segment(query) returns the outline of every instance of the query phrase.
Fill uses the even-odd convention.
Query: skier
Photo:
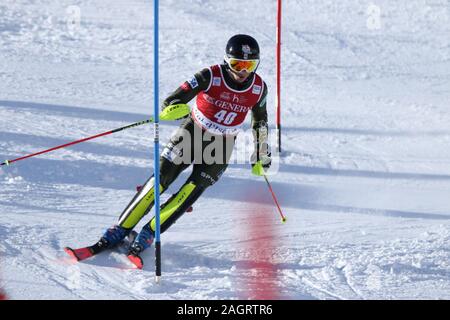
[[[227,167],[231,156],[237,134],[248,112],[252,112],[252,125],[255,148],[251,158],[252,166],[258,165],[266,170],[271,166],[271,155],[268,143],[268,130],[266,104],[267,86],[260,76],[256,73],[260,60],[260,52],[258,42],[249,35],[238,34],[230,38],[226,46],[226,51],[223,63],[206,68],[197,73],[167,97],[163,103],[163,109],[176,104],[186,104],[197,96],[196,103],[184,120],[163,151],[160,158],[160,193],[164,192],[183,170],[193,164],[192,173],[183,186],[162,205],[160,213],[161,232],[165,231],[188,210],[207,188],[217,182]],[[119,244],[151,209],[154,202],[154,179],[152,175],[137,193],[121,214],[118,223],[106,231],[98,242],[80,257],[76,255],[77,259],[87,257]],[[155,218],[153,217],[142,229],[129,247],[128,257],[141,269],[143,265],[140,254],[153,243],[155,229]],[[208,160],[204,155],[215,145]]]

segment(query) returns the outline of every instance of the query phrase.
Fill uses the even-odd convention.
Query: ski
[[[95,252],[92,247],[96,246],[95,245],[93,246],[74,249],[73,249],[69,247],[65,247],[64,250],[66,253],[77,261],[81,261],[89,258],[99,253],[104,251],[106,249]]]
[[[130,261],[131,262],[139,269],[143,269],[143,265],[144,266],[142,258],[138,255],[129,254],[128,256],[127,256]]]
[[[137,236],[137,232],[133,230],[122,242],[122,243],[113,248],[110,248],[103,246],[98,242],[91,246],[78,248],[74,249],[69,247],[65,247],[64,250],[69,256],[73,258],[77,261],[82,261],[92,257],[100,253],[110,249],[114,250],[125,245],[128,246],[132,243]]]

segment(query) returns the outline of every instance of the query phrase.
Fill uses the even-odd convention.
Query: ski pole
[[[266,175],[264,174],[263,176],[266,182],[271,193],[275,203],[277,207],[283,223],[285,223],[287,219],[286,218],[283,214],[274,192],[268,180]]]
[[[29,158],[46,153],[63,148],[77,144],[100,137],[138,126],[149,123],[153,123],[154,121],[153,117],[147,120],[141,121],[125,126],[109,131],[85,138],[71,142],[42,151],[21,157],[11,160],[7,160],[0,164],[0,166],[7,165]],[[189,114],[190,110],[189,106],[186,104],[176,104],[167,106],[162,112],[161,115],[161,120],[166,120],[168,121],[177,120],[184,117]]]
[[[266,182],[271,193],[273,199],[278,209],[278,211],[281,217],[282,222],[285,223],[287,219],[286,218],[283,214],[277,199],[269,181],[266,175],[262,164],[260,160],[254,164],[252,169],[252,173],[257,176],[263,176]]]
[[[84,142],[90,140],[100,137],[104,136],[121,131],[127,129],[149,123],[153,122],[153,118],[150,118],[150,119],[138,122],[122,127],[109,131],[92,136],[71,142],[61,145],[45,150],[31,154],[11,160],[7,160],[0,164],[0,166],[7,165],[7,166],[15,162],[16,162],[29,158],[46,153],[63,148]]]

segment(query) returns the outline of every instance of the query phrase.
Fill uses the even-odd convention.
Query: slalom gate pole
[[[63,148],[67,147],[84,142],[90,140],[111,134],[127,129],[139,126],[145,124],[154,122],[153,118],[150,119],[138,122],[125,126],[109,131],[92,136],[71,142],[61,145],[45,150],[31,154],[18,158],[11,160],[7,160],[1,163],[0,162],[0,166],[7,165],[7,166],[13,163],[29,158],[46,153]]]
[[[272,195],[274,201],[277,207],[283,223],[285,223],[287,219],[286,218],[283,214],[281,210],[280,206],[273,190],[270,184],[266,175],[263,175],[265,180]]]
[[[159,0],[154,0],[154,175],[155,179],[154,188],[154,196],[155,218],[156,225],[155,236],[155,279],[156,283],[160,283],[161,273],[161,251],[160,228],[160,179],[159,156]]]
[[[279,153],[281,154],[281,32],[282,10],[282,0],[278,0],[277,13],[277,26],[276,45],[277,49],[276,50],[276,109],[277,143],[277,148]]]

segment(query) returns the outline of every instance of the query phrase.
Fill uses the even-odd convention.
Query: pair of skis
[[[89,258],[94,256],[102,252],[111,249],[115,248],[110,248],[99,246],[99,242],[91,246],[74,249],[65,246],[64,250],[66,253],[77,261],[82,261]],[[141,257],[137,255],[129,254],[127,256],[130,261],[139,269],[143,269],[143,261]],[[118,247],[122,245],[131,245],[134,241],[137,236],[137,232],[133,230],[130,233]],[[140,192],[143,186],[140,185],[136,187],[136,191]],[[193,211],[193,207],[191,206],[185,211],[189,213]]]
[[[82,261],[92,257],[102,252],[119,247],[124,245],[128,246],[133,243],[134,239],[138,236],[136,231],[131,231],[127,238],[120,244],[114,248],[109,248],[100,246],[99,243],[97,243],[91,246],[73,249],[69,247],[65,247],[64,250],[69,256],[73,258],[77,261]],[[139,269],[142,269],[144,265],[141,257],[137,255],[127,254],[127,258]]]
[[[92,257],[100,253],[110,249],[115,249],[113,248],[109,248],[100,246],[99,243],[97,243],[91,246],[73,249],[69,247],[65,247],[64,250],[66,253],[77,261],[82,261]],[[143,269],[143,261],[140,256],[131,254],[127,254],[128,259],[139,269]],[[118,247],[124,245],[128,246],[132,244],[137,236],[137,232],[133,230],[130,233]],[[143,186],[139,185],[135,188],[137,192],[140,192]],[[191,206],[185,211],[189,213],[193,211],[193,207]]]

